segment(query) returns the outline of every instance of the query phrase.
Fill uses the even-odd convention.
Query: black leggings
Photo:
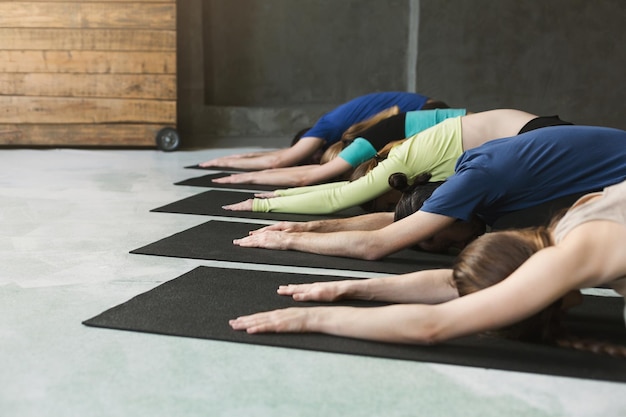
[[[535,118],[531,120],[525,125],[521,129],[518,134],[525,133],[534,130],[545,127],[565,125],[573,125],[573,123],[561,120],[557,114],[553,116],[542,116]]]
[[[401,113],[382,120],[369,128],[362,132],[359,136],[367,140],[377,151],[381,150],[384,146],[393,141],[404,139],[406,137],[405,130],[405,123],[406,113]]]

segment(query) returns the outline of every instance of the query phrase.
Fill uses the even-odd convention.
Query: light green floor
[[[204,191],[197,188],[171,185],[175,182],[204,173],[182,168],[229,150],[163,153],[151,150],[0,150],[0,417],[59,416],[319,416],[568,416],[626,416],[626,384],[621,384],[451,366],[217,342],[84,327],[80,322],[199,265],[231,267],[235,264],[132,255],[128,251],[206,221],[206,217],[148,212],[153,208]]]

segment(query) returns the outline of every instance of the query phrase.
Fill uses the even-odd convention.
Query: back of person
[[[509,137],[517,135],[524,126],[532,120],[537,118],[537,116],[524,111],[512,109],[498,109],[475,113],[462,119],[463,150],[467,150],[479,146],[488,140]]]
[[[580,192],[593,192],[626,179],[626,131],[604,127],[584,126],[556,126],[543,128],[513,137],[494,140],[474,149],[464,152],[457,162],[455,174],[436,190],[424,204],[423,211],[454,217],[468,221],[474,212],[488,224],[507,213],[531,207],[556,198]]]
[[[372,93],[358,97],[341,105],[322,116],[318,121],[303,137],[317,137],[325,140],[324,148],[326,148],[339,140],[344,132],[351,126],[356,123],[366,119],[382,111],[395,105],[399,107],[400,111],[404,112],[422,109],[429,99],[425,96],[419,94],[406,92],[383,92],[379,93]]]

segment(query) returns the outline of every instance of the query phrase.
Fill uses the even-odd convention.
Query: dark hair
[[[494,285],[508,277],[536,252],[553,244],[550,231],[546,226],[487,233],[469,244],[457,257],[453,266],[453,283],[461,297]],[[567,333],[561,325],[563,298],[560,298],[547,307],[531,316],[498,330],[487,332],[487,334],[503,336],[512,339],[524,341],[550,343],[565,347],[617,356],[626,357],[626,348],[609,343],[590,340],[583,340]]]
[[[311,129],[313,128],[311,127],[307,127],[305,128],[300,130],[296,133],[292,139],[291,144],[291,146],[295,145],[304,135],[306,133]]]
[[[437,100],[436,100],[425,103],[420,109],[421,110],[428,110],[441,108],[446,109],[451,107],[445,103],[445,102]]]
[[[388,180],[391,187],[403,193],[396,206],[394,217],[394,221],[400,220],[420,210],[424,203],[444,181],[428,182],[432,176],[429,172],[420,174],[414,180],[413,184],[409,185],[407,176],[403,173],[395,173],[390,176]]]
[[[350,181],[353,181],[365,175],[370,171],[375,168],[378,164],[386,159],[393,148],[404,143],[407,139],[407,138],[393,141],[384,146],[374,157],[358,165],[354,170],[350,177]]]

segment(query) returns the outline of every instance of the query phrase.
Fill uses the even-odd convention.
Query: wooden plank
[[[145,3],[130,2],[126,3],[54,2],[25,2],[0,2],[0,27],[11,28],[106,28],[133,29],[157,29],[174,30],[176,23],[176,8],[174,3]]]
[[[136,98],[170,100],[176,100],[176,77],[172,75],[151,75],[139,74],[135,75],[105,74],[57,74],[35,73],[0,73],[0,95],[33,96],[78,97],[125,98]]]
[[[0,96],[0,123],[55,124],[66,123],[70,124],[81,123],[145,123],[168,124],[176,123],[176,101],[167,101],[127,99],[72,98],[30,97]]]
[[[17,124],[0,124],[0,145],[9,146],[131,146],[156,146],[156,134],[164,125],[144,124],[79,124],[49,125],[39,124],[35,125]]]
[[[176,54],[172,52],[134,52],[112,51],[49,51],[45,50],[33,51],[14,51],[0,50],[0,72],[35,73],[94,73],[127,74],[176,74]]]
[[[151,30],[105,29],[60,29],[0,28],[1,49],[6,50],[80,50],[137,51],[176,51],[176,31]]]
[[[130,2],[139,3],[176,3],[177,0],[99,0],[98,3],[126,3]],[[37,2],[44,3],[67,3],[69,0],[37,0]],[[26,1],[24,0],[0,0],[0,1],[10,3],[21,3]],[[78,1],[84,1],[82,0],[75,0]]]

